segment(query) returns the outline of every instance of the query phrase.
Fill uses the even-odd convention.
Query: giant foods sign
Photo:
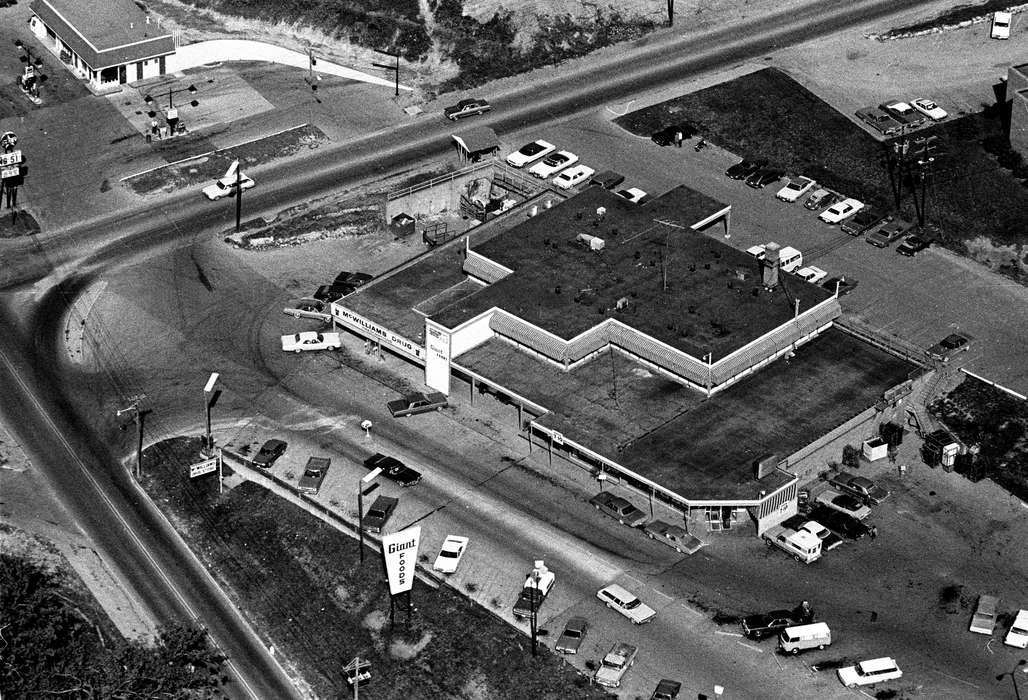
[[[381,538],[382,547],[390,593],[394,595],[411,590],[417,561],[417,553],[420,539],[421,527],[417,526],[402,531],[385,535]]]

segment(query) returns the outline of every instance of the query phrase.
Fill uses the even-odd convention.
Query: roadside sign
[[[420,539],[421,527],[416,526],[399,532],[389,534],[382,537],[382,551],[384,557],[389,588],[392,595],[408,592],[412,589],[417,559],[417,553]]]
[[[218,460],[216,457],[190,465],[190,478],[194,478],[216,471],[218,468]]]
[[[8,153],[4,153],[0,154],[0,166],[6,167],[19,164],[23,162],[23,154],[21,150],[15,150]]]
[[[0,178],[5,179],[13,178],[17,177],[20,173],[19,167],[15,166],[16,167],[4,168],[0,168]]]

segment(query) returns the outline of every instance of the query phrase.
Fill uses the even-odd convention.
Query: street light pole
[[[145,416],[150,410],[140,409],[137,401],[125,408],[117,410],[117,416],[119,417],[125,413],[131,412],[133,420],[137,428],[136,460],[135,471],[135,476],[138,482],[141,478],[141,465],[143,445],[144,425]],[[124,424],[121,429],[124,429]]]
[[[539,584],[540,576],[538,568],[533,568],[532,575],[532,579],[535,585],[532,595],[532,603],[530,621],[531,632],[532,656],[536,658],[537,652],[536,644],[537,636],[537,613],[539,594]]]
[[[371,483],[383,472],[380,467],[373,470],[360,480],[358,487],[357,499],[358,501],[358,525],[360,552],[359,550],[360,563],[364,564],[364,545],[363,512],[363,496],[369,494],[373,491],[378,488],[378,483]]]
[[[204,388],[205,420],[205,433],[203,447],[203,452],[209,456],[213,450],[213,442],[211,424],[211,411],[213,403],[216,401],[216,386],[220,376],[219,373],[213,372],[210,377]]]

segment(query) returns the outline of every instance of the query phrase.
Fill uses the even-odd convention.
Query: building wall
[[[1028,158],[1028,88],[1014,94],[1011,104],[1010,135],[1010,143],[1012,148],[1026,158]]]
[[[490,339],[495,335],[490,327],[491,313],[480,316],[451,334],[451,358],[455,358]]]

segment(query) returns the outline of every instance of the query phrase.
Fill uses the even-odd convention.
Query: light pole
[[[536,644],[537,636],[537,612],[539,597],[539,589],[540,573],[538,567],[534,567],[532,571],[531,577],[534,583],[534,589],[532,592],[532,601],[530,621],[531,632],[532,654],[534,658],[537,654]]]
[[[357,495],[358,503],[358,525],[360,550],[359,554],[361,565],[364,561],[364,540],[363,517],[363,497],[369,494],[379,487],[379,483],[371,483],[383,472],[381,467],[374,469],[361,479],[358,485],[358,491]]]
[[[1023,668],[1028,662],[1024,659],[1020,659],[1011,671],[1000,674],[996,676],[996,681],[1002,681],[1004,677],[1009,676],[1013,684],[1015,692],[1015,696],[1017,700],[1021,700],[1019,688],[1015,674],[1019,667],[1023,673],[1028,674],[1028,668]]]
[[[221,392],[215,388],[221,374],[215,372],[211,374],[209,379],[204,388],[205,424],[205,435],[202,450],[206,456],[210,456],[213,452],[213,448],[214,444],[212,436],[211,421],[211,410]]]
[[[176,88],[168,90],[166,93],[160,93],[157,97],[162,97],[166,95],[169,99],[169,111],[174,110],[173,99],[173,94],[181,92],[188,92],[193,95],[197,92],[197,88],[193,85],[190,85],[186,88]],[[149,107],[155,100],[150,94],[144,95],[144,101]],[[193,107],[198,106],[198,102],[194,100],[190,103]]]

